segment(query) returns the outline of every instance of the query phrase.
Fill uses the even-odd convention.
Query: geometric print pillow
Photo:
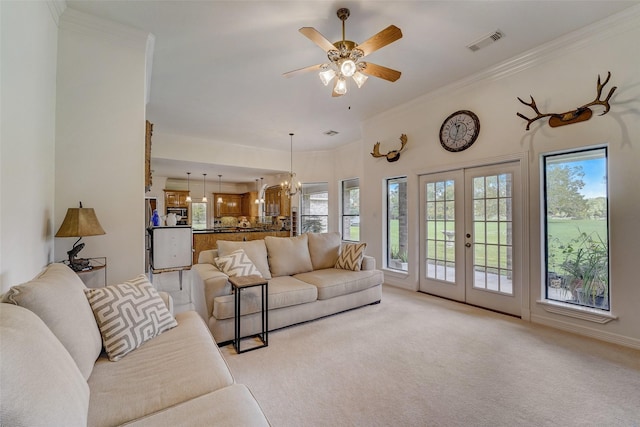
[[[216,265],[220,271],[230,277],[256,275],[262,277],[262,275],[246,254],[243,249],[239,249],[226,256],[218,257],[215,260]]]
[[[360,271],[362,261],[366,247],[366,243],[360,243],[356,244],[350,243],[346,243],[343,247],[341,252],[335,265],[335,268],[356,271]]]
[[[162,299],[143,273],[135,278],[121,284],[111,285],[105,287],[86,289],[85,294],[90,304],[102,336],[103,344],[110,360],[115,362],[130,352],[141,346],[146,341],[159,335],[163,332],[177,326],[177,322],[168,310]]]

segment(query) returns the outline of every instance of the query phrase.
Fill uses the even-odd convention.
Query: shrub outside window
[[[347,241],[359,241],[360,229],[359,202],[359,179],[357,178],[342,181],[341,191],[342,197],[342,222],[342,240]]]
[[[610,311],[609,302],[610,289],[609,276],[608,202],[607,179],[607,148],[594,148],[543,156],[544,201],[544,227],[546,270],[546,299]]]

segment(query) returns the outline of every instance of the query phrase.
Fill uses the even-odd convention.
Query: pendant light
[[[291,143],[291,154],[290,167],[290,171],[288,175],[288,179],[281,183],[281,187],[285,192],[289,198],[298,193],[301,187],[301,182],[296,183],[294,182],[296,175],[292,169],[293,150],[292,141],[294,133],[290,133]]]
[[[190,195],[190,172],[187,172],[188,180],[188,193],[186,198],[186,202],[189,203],[193,202],[192,201],[192,199]]]
[[[263,195],[260,198],[260,203],[263,204],[265,203],[264,194],[263,177],[261,177],[260,180],[260,189],[259,194]]]
[[[221,174],[218,175],[219,179],[219,187],[217,201],[216,206],[217,204],[218,217],[222,216],[221,215],[221,207],[223,200],[221,194]]]
[[[203,193],[202,202],[206,203],[207,201],[205,189],[205,185],[206,173],[203,173]]]

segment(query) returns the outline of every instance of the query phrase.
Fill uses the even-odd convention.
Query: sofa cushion
[[[114,426],[143,417],[233,384],[233,378],[220,352],[203,320],[193,311],[176,314],[178,326],[149,341],[116,363],[110,362],[106,356],[101,356],[97,361],[92,374],[88,382],[91,389],[88,426]]]
[[[311,284],[296,279],[290,276],[273,277],[268,284],[268,308],[271,310],[316,301],[318,293],[317,288]],[[260,287],[256,287],[243,290],[241,294],[241,315],[255,313],[261,311],[261,292]],[[235,314],[234,295],[217,296],[214,300],[213,316],[217,319],[224,319],[233,318]]]
[[[243,249],[249,258],[260,272],[264,278],[269,279],[272,277],[267,256],[267,249],[264,240],[242,241],[243,242],[229,241],[225,241],[217,240],[218,256],[226,256],[239,249]]]
[[[230,386],[204,395],[138,420],[125,424],[127,426],[143,427],[170,426],[201,426],[214,425],[218,427],[226,427],[249,426],[256,427],[263,426],[267,427],[270,425],[258,403],[245,385],[239,384],[234,384]]]
[[[309,272],[296,275],[294,277],[300,280],[313,285],[318,289],[318,300],[324,300],[339,296],[356,292],[379,285],[383,283],[383,273],[378,270],[369,270],[353,271],[341,269],[331,268],[330,269],[316,270]]]
[[[356,244],[352,243],[346,243],[343,248],[341,252],[335,265],[335,268],[356,271],[360,271],[362,261],[366,247],[366,243],[360,243]]]
[[[218,257],[214,260],[218,269],[230,277],[256,275],[262,277],[262,275],[243,250],[239,249],[226,256]]]
[[[315,270],[334,267],[337,261],[339,255],[341,243],[341,235],[337,232],[333,232],[331,233],[307,233],[309,251],[314,271]]]
[[[86,426],[89,401],[89,388],[86,381],[72,357],[60,341],[37,315],[25,308],[3,303],[0,307],[0,352],[1,356],[0,371],[1,384],[0,401],[0,424],[10,426]]]
[[[149,340],[176,326],[177,324],[161,297],[144,275],[141,274],[135,278],[120,284],[110,285],[102,288],[86,289],[85,292],[90,304],[102,336],[105,349],[111,361],[117,361]]]
[[[273,277],[292,275],[314,270],[309,253],[307,234],[303,234],[295,237],[279,237],[267,236],[264,240],[267,248],[269,265]]]
[[[83,292],[86,288],[84,284],[75,272],[65,265],[60,263],[53,263],[46,267],[43,272],[31,281],[11,288],[3,297],[4,301],[27,308],[41,318],[65,347],[78,366],[85,379],[91,374],[94,364],[102,349],[102,340],[90,306]]]

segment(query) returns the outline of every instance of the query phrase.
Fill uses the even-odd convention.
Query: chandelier
[[[290,171],[288,175],[288,179],[281,183],[281,188],[287,195],[290,198],[298,192],[301,188],[301,182],[294,183],[296,174],[293,172],[292,168],[293,148],[292,143],[293,133],[290,133],[291,143],[291,152]]]
[[[342,41],[335,43],[336,49],[327,50],[327,56],[330,62],[321,65],[319,75],[321,81],[326,87],[334,78],[336,79],[333,91],[334,96],[341,96],[347,93],[347,78],[351,77],[356,83],[358,88],[362,87],[368,78],[363,72],[367,66],[367,62],[357,62],[365,55],[363,51],[356,47],[357,43],[345,39],[345,22],[349,15],[349,9],[338,9],[338,16],[342,22]]]

